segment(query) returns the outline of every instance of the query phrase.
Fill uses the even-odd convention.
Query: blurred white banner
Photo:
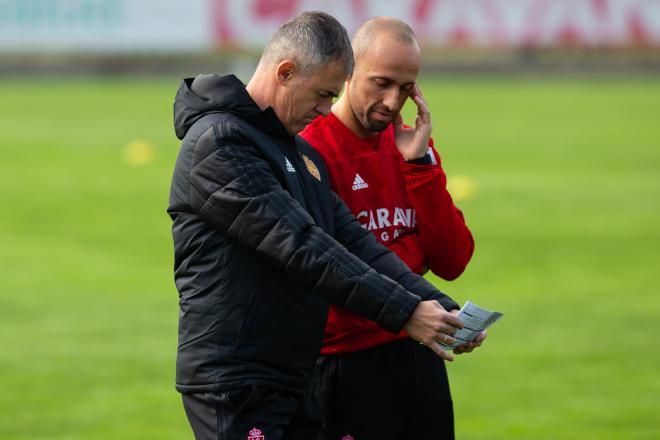
[[[660,0],[32,0],[31,0],[0,0],[0,52],[105,51],[204,51],[215,47],[262,48],[278,25],[290,17],[304,10],[316,9],[328,12],[336,17],[352,32],[367,18],[378,15],[399,17],[411,24],[425,45],[439,47],[469,47],[492,48],[525,47],[660,47]]]
[[[0,0],[0,50],[15,52],[81,51],[85,52],[164,51],[206,50],[213,45],[210,8],[210,0]]]

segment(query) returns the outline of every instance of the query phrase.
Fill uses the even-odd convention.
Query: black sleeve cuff
[[[433,163],[431,156],[429,154],[425,154],[425,155],[419,158],[411,160],[406,161],[406,163],[418,165],[432,165]]]
[[[375,320],[378,324],[386,330],[394,334],[398,334],[403,328],[410,318],[419,304],[421,300],[417,295],[407,291],[398,285],[397,291],[392,294],[383,308]]]
[[[451,311],[453,309],[461,310],[460,309],[461,307],[454,301],[449,297],[448,296],[444,296],[435,300],[447,311]]]

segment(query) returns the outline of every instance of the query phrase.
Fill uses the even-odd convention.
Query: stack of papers
[[[439,344],[444,348],[448,350],[453,349],[461,345],[464,345],[478,337],[480,333],[502,317],[503,313],[486,310],[471,302],[467,301],[456,316],[464,322],[464,328],[457,331],[453,336],[457,341],[452,344]]]

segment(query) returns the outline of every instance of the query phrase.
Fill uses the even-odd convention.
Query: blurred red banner
[[[213,26],[216,43],[225,46],[262,46],[282,21],[305,10],[323,10],[335,16],[352,32],[367,18],[379,15],[393,16],[403,19],[413,27],[425,45],[440,47],[472,47],[495,48],[524,47],[540,48],[551,47],[660,47],[660,0],[411,0],[407,1],[367,0],[335,0],[331,2],[320,0],[210,0],[212,4]]]

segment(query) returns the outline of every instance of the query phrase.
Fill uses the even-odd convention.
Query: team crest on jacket
[[[313,161],[307,156],[303,154],[302,156],[308,171],[319,181],[321,181],[321,178],[319,170]]]
[[[255,427],[249,431],[249,435],[247,436],[247,440],[265,440],[265,437],[260,429],[259,429]]]

